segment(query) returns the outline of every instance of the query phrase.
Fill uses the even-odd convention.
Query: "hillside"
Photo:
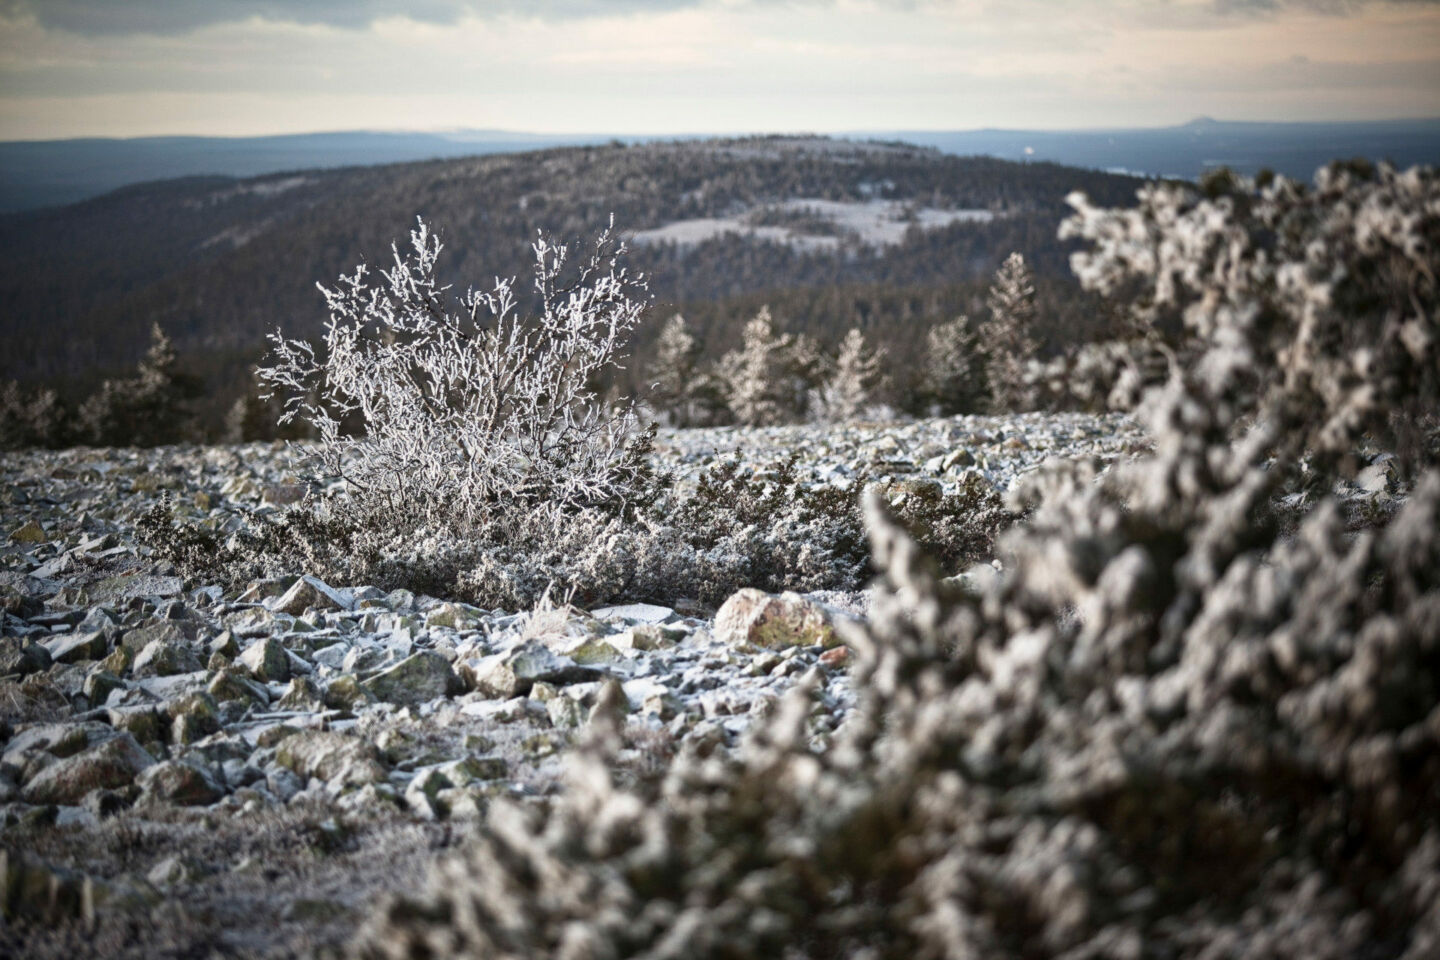
[[[659,312],[691,306],[709,318],[699,332],[710,350],[727,348],[743,318],[714,306],[736,297],[771,300],[782,324],[833,341],[853,322],[873,329],[976,307],[987,276],[1012,248],[1026,252],[1045,281],[1069,284],[1064,247],[1054,237],[1066,193],[1080,188],[1108,205],[1129,203],[1137,186],[1133,179],[1051,165],[951,157],[929,149],[817,139],[768,139],[558,149],[519,154],[272,175],[253,179],[193,178],[135,186],[72,207],[0,216],[0,335],[10,347],[0,360],[0,377],[83,385],[100,373],[126,368],[139,357],[151,321],[160,321],[216,391],[233,394],[276,325],[304,333],[318,330],[325,314],[314,283],[330,281],[362,260],[379,261],[420,215],[442,232],[448,250],[443,267],[459,286],[524,271],[537,229],[569,240],[592,233],[613,213],[618,227],[636,236],[632,264],[650,275]],[[1074,304],[1070,285],[1055,303]]]

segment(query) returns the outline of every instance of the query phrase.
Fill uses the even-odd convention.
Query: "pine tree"
[[[842,342],[830,377],[817,393],[814,409],[818,419],[835,422],[846,422],[859,418],[867,409],[875,407],[877,394],[885,387],[886,379],[882,368],[885,352],[883,348],[872,351],[867,348],[863,335],[858,328],[852,328]]]
[[[66,413],[53,389],[41,389],[29,395],[18,382],[8,381],[0,391],[0,449],[12,450],[33,447],[57,447],[64,444],[68,434]]]
[[[987,300],[992,317],[984,332],[989,353],[987,371],[992,408],[998,412],[1017,412],[1032,409],[1035,402],[1035,389],[1025,381],[1028,361],[1036,357],[1039,345],[1032,334],[1036,319],[1035,290],[1033,279],[1022,255],[1012,252],[997,272]]]
[[[927,346],[922,384],[925,404],[931,414],[945,416],[974,412],[984,405],[986,394],[984,357],[978,349],[978,339],[968,316],[962,315],[955,319],[932,328],[927,335]]]
[[[189,438],[192,416],[187,403],[200,393],[200,381],[181,370],[173,344],[157,322],[152,325],[150,348],[140,362],[135,378],[105,381],[98,392],[85,401],[80,410],[82,429],[89,441],[101,445],[153,446],[177,443]]]

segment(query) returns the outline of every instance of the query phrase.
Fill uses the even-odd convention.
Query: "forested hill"
[[[833,341],[852,323],[881,328],[903,313],[948,313],[973,302],[990,272],[1011,249],[1026,252],[1040,275],[1042,291],[1067,283],[1066,248],[1055,239],[1067,192],[1081,190],[1109,206],[1132,203],[1138,180],[1049,164],[957,157],[914,146],[800,138],[762,138],[623,146],[619,144],[380,166],[276,174],[252,179],[193,178],[142,184],[68,207],[0,216],[0,378],[75,384],[131,365],[145,349],[150,322],[158,320],[217,392],[234,392],[276,325],[301,334],[317,331],[325,316],[316,281],[330,282],[360,261],[383,262],[420,215],[440,231],[448,248],[442,271],[460,287],[525,271],[537,229],[567,240],[590,235],[614,215],[617,226],[635,237],[631,264],[649,274],[660,312],[684,307],[706,318],[700,331],[708,346],[724,348],[743,319],[723,307],[734,298],[777,302],[780,322]]]

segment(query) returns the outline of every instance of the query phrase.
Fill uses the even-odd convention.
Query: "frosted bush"
[[[332,289],[321,286],[330,313],[320,353],[306,342],[273,335],[273,364],[258,371],[263,382],[287,399],[282,423],[298,417],[310,422],[318,437],[318,463],[327,475],[343,478],[362,504],[389,511],[402,503],[413,516],[471,522],[499,509],[544,502],[568,507],[625,504],[644,478],[645,444],[627,404],[602,404],[595,391],[596,378],[617,365],[624,343],[646,310],[645,281],[619,265],[625,250],[606,229],[577,264],[570,264],[569,249],[542,236],[533,244],[535,310],[527,310],[513,279],[497,279],[491,288],[454,297],[436,276],[441,240],[420,220],[405,254],[392,245],[393,263],[376,282],[364,263]],[[354,435],[347,428],[357,421],[362,431]]]

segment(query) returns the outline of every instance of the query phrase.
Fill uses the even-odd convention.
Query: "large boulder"
[[[768,649],[820,645],[828,648],[838,646],[841,642],[826,611],[821,605],[790,592],[775,596],[753,588],[744,588],[727,599],[716,614],[714,629],[716,638],[731,646]]]
[[[139,774],[153,764],[154,760],[129,733],[121,734],[90,747],[76,754],[45,766],[24,786],[23,795],[26,802],[33,804],[78,805],[92,789],[116,789],[129,786]]]

